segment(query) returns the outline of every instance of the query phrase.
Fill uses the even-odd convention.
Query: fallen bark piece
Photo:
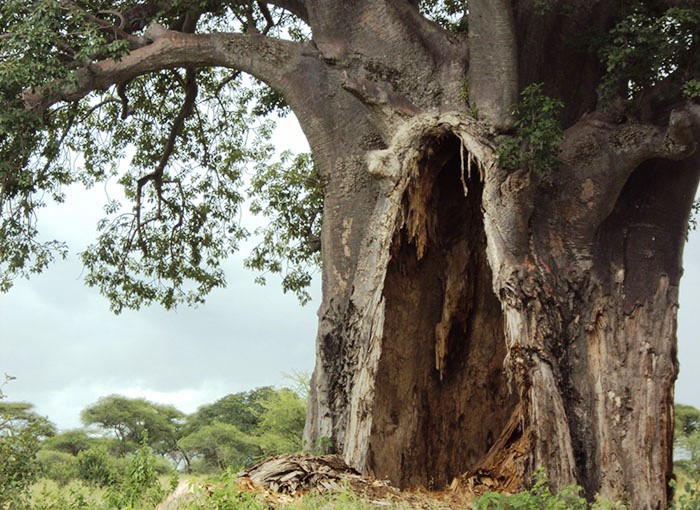
[[[239,484],[242,490],[262,494],[273,508],[313,492],[326,493],[337,491],[348,490],[358,495],[370,505],[380,508],[386,507],[393,508],[428,509],[434,510],[443,509],[465,508],[474,495],[464,490],[456,491],[447,490],[436,492],[419,489],[402,491],[390,485],[387,481],[365,478],[346,464],[342,458],[336,455],[327,455],[319,456],[295,454],[273,457],[251,467],[239,474]]]
[[[367,483],[360,476],[358,472],[348,466],[339,455],[325,455],[319,456],[295,454],[273,457],[251,467],[238,475],[242,478],[248,479],[254,484],[267,489],[284,494],[294,495],[300,491],[316,490],[323,492],[340,489],[346,482],[352,481],[359,484]]]

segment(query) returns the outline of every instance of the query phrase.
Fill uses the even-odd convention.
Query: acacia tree
[[[242,144],[251,115],[289,106],[296,115],[311,146],[317,179],[301,165],[258,167],[259,175],[290,178],[288,187],[261,180],[254,189],[283,232],[255,253],[251,265],[280,271],[280,258],[289,255],[293,270],[286,286],[297,289],[309,279],[301,264],[321,248],[323,294],[306,431],[307,443],[330,442],[353,467],[402,485],[443,484],[464,471],[487,472],[509,490],[525,484],[534,468],[542,465],[555,485],[580,483],[590,497],[596,492],[630,501],[634,508],[665,508],[671,471],[674,381],[677,373],[675,326],[683,244],[699,175],[696,145],[700,131],[697,1],[437,0],[114,1],[82,0],[7,1],[1,9],[2,46],[2,255],[7,287],[15,275],[42,269],[60,244],[37,242],[34,212],[38,193],[48,191],[60,198],[61,186],[80,178],[89,184],[109,178],[114,159],[135,143],[130,171],[119,177],[134,208],[125,212],[111,202],[98,242],[84,253],[88,283],[99,286],[117,309],[157,300],[168,306],[195,300],[224,281],[218,263],[246,232],[236,222],[242,160],[268,161],[265,125],[258,143]],[[83,152],[82,171],[63,165],[61,146]],[[319,181],[323,203],[320,239],[317,193],[296,191]],[[238,72],[249,73],[266,86],[251,85]]]

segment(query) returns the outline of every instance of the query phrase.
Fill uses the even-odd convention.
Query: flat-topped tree
[[[555,486],[579,482],[587,493],[628,500],[635,509],[666,508],[671,468],[674,381],[677,373],[675,326],[682,251],[700,170],[699,7],[697,1],[488,1],[390,0],[168,1],[8,1],[1,7],[2,168],[2,259],[7,278],[42,268],[59,245],[40,244],[35,240],[34,197],[74,180],[103,181],[129,144],[136,145],[131,170],[120,178],[134,209],[103,223],[99,240],[84,256],[90,284],[99,286],[117,309],[157,300],[168,306],[198,299],[223,280],[218,263],[246,232],[237,224],[241,165],[257,160],[259,207],[273,216],[275,228],[251,259],[252,266],[280,271],[287,256],[293,265],[285,286],[298,290],[309,280],[304,265],[321,248],[323,292],[306,435],[308,445],[331,444],[355,468],[402,485],[443,486],[459,473],[484,468],[511,490],[526,484],[535,468],[543,466]],[[256,143],[244,145],[250,116],[288,107],[295,113],[311,146],[315,170],[303,158],[269,167],[268,126]],[[81,151],[85,162],[79,170],[62,165],[63,150]],[[249,73],[266,87],[244,80],[239,72]]]

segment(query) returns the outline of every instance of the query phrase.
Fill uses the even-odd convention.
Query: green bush
[[[675,494],[674,501],[671,507],[671,510],[700,510],[700,487],[697,476],[694,481],[696,483],[687,482],[684,486],[682,491],[677,491],[676,489],[675,482],[671,482],[674,489]]]
[[[89,487],[80,482],[73,481],[64,486],[58,486],[57,484],[44,481],[32,491],[35,492],[30,509],[32,510],[102,510],[99,500],[99,494],[94,487]]]
[[[118,477],[118,472],[113,459],[103,445],[94,446],[86,450],[79,452],[76,458],[79,477],[86,482],[102,487],[108,486],[114,483]]]
[[[60,451],[45,449],[41,449],[37,455],[37,460],[41,467],[41,472],[42,476],[54,481],[61,486],[65,486],[68,482],[79,478],[78,462],[76,456]]]
[[[573,485],[563,487],[558,493],[551,493],[548,478],[542,469],[538,469],[533,477],[533,485],[531,489],[513,495],[488,492],[474,501],[474,510],[588,510],[589,506],[583,495],[583,491],[581,487]],[[626,510],[625,506],[620,503],[597,497],[591,508],[593,510]]]
[[[514,111],[516,132],[514,136],[508,138],[500,144],[497,150],[497,156],[500,164],[503,168],[511,170],[523,169],[529,171],[537,171],[545,173],[555,170],[559,164],[558,156],[560,151],[559,144],[563,137],[563,131],[557,118],[564,105],[561,101],[544,95],[543,84],[531,84],[523,89],[519,102]]]
[[[119,510],[125,509],[134,510],[141,509],[148,510],[153,509],[163,498],[166,494],[165,489],[160,484],[156,467],[156,457],[148,446],[142,445],[132,457],[126,474],[120,481],[109,486],[105,494],[105,501],[108,509]]]
[[[36,456],[40,446],[40,439],[50,433],[50,428],[47,421],[36,416],[31,410],[32,405],[19,403],[7,403],[1,401],[4,395],[0,393],[0,510],[19,510],[25,508],[31,484],[36,480],[40,469]]]
[[[36,454],[39,448],[38,439],[31,428],[16,430],[6,429],[0,431],[0,509],[20,509],[24,507],[28,494],[29,488],[36,478],[39,470],[39,465],[36,459]]]

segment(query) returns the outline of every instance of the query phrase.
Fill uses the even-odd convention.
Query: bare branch
[[[266,21],[266,25],[262,32],[263,34],[267,34],[275,25],[275,21],[274,21],[270,12],[266,4],[260,0],[257,0],[257,4],[263,15]]]
[[[118,29],[120,30],[124,30],[127,24],[127,23],[126,19],[122,13],[116,10],[108,9],[110,10],[102,10],[98,11],[98,14],[109,14],[114,16],[119,20],[119,24]]]

